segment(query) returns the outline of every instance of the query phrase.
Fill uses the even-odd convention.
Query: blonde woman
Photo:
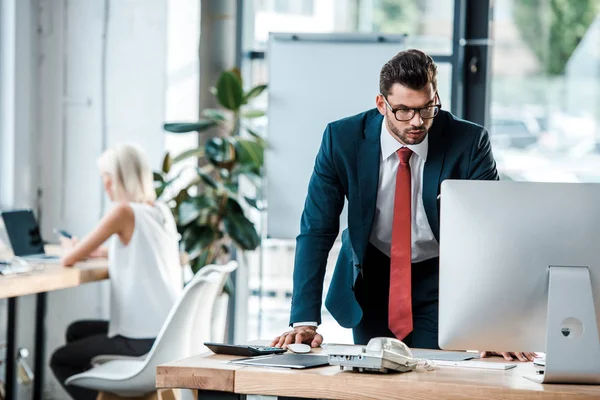
[[[182,283],[176,226],[170,210],[163,204],[156,201],[151,170],[143,152],[135,146],[122,144],[108,150],[99,158],[98,164],[104,188],[114,207],[107,213],[94,230],[79,242],[75,240],[63,240],[63,246],[67,252],[62,261],[64,266],[71,266],[88,257],[108,256],[110,280],[110,321],[78,321],[69,326],[66,335],[67,344],[54,352],[51,361],[51,368],[61,384],[70,376],[84,371],[90,367],[90,361],[94,356],[107,354],[135,356],[144,355],[150,350],[169,311],[182,291]],[[66,389],[73,399],[96,399],[97,392],[69,385]],[[100,246],[110,239],[108,250]]]

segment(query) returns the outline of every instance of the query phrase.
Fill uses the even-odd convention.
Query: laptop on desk
[[[60,260],[58,256],[46,255],[44,248],[44,243],[42,239],[38,224],[32,210],[15,210],[1,213],[4,222],[5,228],[11,244],[14,255],[32,263],[58,263]]]

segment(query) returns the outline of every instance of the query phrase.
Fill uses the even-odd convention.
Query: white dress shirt
[[[412,183],[411,188],[411,261],[415,263],[439,256],[439,245],[433,234],[424,208],[422,196],[424,164],[427,158],[428,148],[428,134],[420,144],[414,145],[404,145],[397,141],[389,132],[386,125],[386,116],[382,123],[380,139],[381,147],[379,177],[375,214],[369,242],[389,257],[391,248],[392,229],[394,209],[394,203],[396,180],[396,175],[399,163],[399,155],[395,152],[402,147],[407,147],[413,151],[410,161]],[[318,326],[315,321],[293,323],[293,327],[306,325],[311,326]]]
[[[399,157],[396,152],[403,147],[407,147],[414,152],[409,161],[412,179],[411,192],[412,205],[411,210],[411,258],[413,263],[422,261],[439,256],[439,245],[433,234],[426,215],[422,197],[424,164],[427,158],[428,148],[428,136],[419,144],[406,146],[397,141],[388,131],[384,116],[380,135],[381,150],[380,166],[375,215],[370,237],[370,242],[378,249],[389,257],[391,248],[392,228],[397,169],[399,164]]]

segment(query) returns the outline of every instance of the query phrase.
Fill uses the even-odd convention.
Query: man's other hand
[[[323,336],[316,331],[316,327],[312,326],[297,326],[292,330],[284,333],[280,336],[276,337],[271,343],[271,346],[286,348],[289,344],[296,343],[302,343],[309,344],[313,348],[319,347],[323,341]]]
[[[526,362],[527,361],[533,361],[534,357],[536,357],[536,353],[528,352],[500,352],[484,351],[480,353],[480,358],[484,358],[492,356],[499,356],[504,357],[504,359],[508,361],[512,361],[516,358],[517,360]]]

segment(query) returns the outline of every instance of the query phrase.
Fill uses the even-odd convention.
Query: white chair
[[[186,287],[177,303],[172,308],[150,352],[144,357],[100,356],[93,361],[101,364],[85,372],[72,376],[66,380],[65,385],[75,385],[103,392],[109,392],[122,397],[130,397],[143,396],[156,391],[155,383],[156,367],[160,364],[185,358],[206,351],[203,342],[211,340],[211,325],[213,308],[217,297],[222,290],[229,274],[237,268],[236,261],[231,261],[225,265],[210,265],[203,267]]]

